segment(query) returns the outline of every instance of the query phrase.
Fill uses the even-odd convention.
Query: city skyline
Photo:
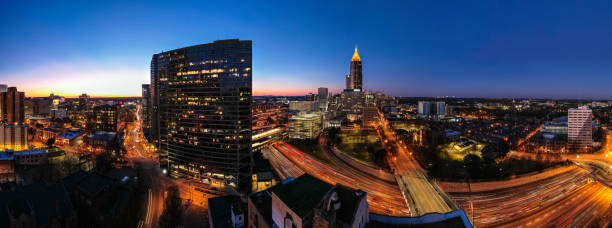
[[[218,10],[204,14],[207,9],[188,2],[171,5],[135,3],[128,4],[111,3],[83,5],[70,3],[26,5],[12,3],[5,7],[1,16],[4,29],[0,44],[1,55],[5,61],[0,64],[0,82],[20,87],[30,96],[45,96],[51,93],[75,97],[84,92],[96,96],[136,96],[140,94],[140,85],[148,82],[148,61],[153,54],[166,50],[224,39],[236,38],[253,40],[254,95],[302,95],[322,86],[339,93],[344,86],[344,76],[350,72],[345,63],[351,58],[353,48],[356,44],[364,61],[365,88],[397,96],[423,97],[442,96],[473,97],[608,99],[612,97],[605,85],[612,84],[610,61],[612,47],[609,43],[611,16],[606,13],[607,6],[594,3],[557,3],[552,7],[545,4],[486,3],[475,5],[453,2],[440,5],[433,3],[405,3],[372,7],[370,3],[352,4],[333,3],[336,7],[318,8],[316,3],[285,3],[270,5],[255,3],[237,3],[214,5]],[[177,16],[184,13],[187,23],[180,19],[160,20],[160,15]],[[172,29],[167,33],[159,34],[161,27]],[[569,12],[572,17],[561,17]]]

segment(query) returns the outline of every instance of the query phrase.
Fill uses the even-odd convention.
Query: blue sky
[[[569,1],[399,1],[395,2],[365,1],[288,1],[270,2],[248,1],[243,2],[207,1],[144,2],[102,1],[80,2],[61,1],[53,2],[10,1],[3,4],[0,14],[0,82],[18,87],[29,95],[43,95],[52,92],[67,95],[86,93],[97,95],[140,95],[140,84],[149,82],[149,67],[151,55],[162,51],[221,39],[236,38],[253,40],[254,90],[256,95],[272,94],[298,95],[316,91],[316,87],[329,87],[333,92],[342,89],[354,46],[358,46],[364,69],[364,87],[400,96],[521,97],[546,98],[591,98],[612,99],[612,3],[604,1],[573,2]]]

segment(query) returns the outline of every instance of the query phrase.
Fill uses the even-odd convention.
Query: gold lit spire
[[[361,62],[361,60],[358,54],[357,47],[355,47],[355,51],[353,55],[351,60],[352,62],[355,61]]]

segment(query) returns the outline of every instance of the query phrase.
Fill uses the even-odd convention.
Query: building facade
[[[359,54],[358,56],[357,48],[355,48],[355,51],[351,59],[350,70],[350,76],[352,81],[353,87],[352,89],[363,90],[362,81],[362,64]]]
[[[12,125],[0,124],[0,151],[5,150],[10,150],[19,151],[28,149],[27,125]]]
[[[323,114],[316,112],[312,113],[304,113],[292,116],[290,120],[289,127],[289,137],[293,139],[315,139],[322,130],[322,124]]]
[[[345,76],[346,90],[353,90],[354,88],[353,82],[352,78],[350,74],[349,74]]]
[[[84,93],[83,94],[79,96],[78,101],[78,110],[83,111],[89,111],[90,109],[89,102],[90,104],[90,96]]]
[[[118,115],[118,107],[115,105],[102,105],[94,107],[94,131],[102,131],[113,132],[117,131]]]
[[[321,87],[319,88],[318,89],[318,102],[319,106],[318,107],[320,111],[327,111],[328,105],[328,88]]]
[[[252,63],[252,41],[233,39],[181,48],[153,55],[151,65],[152,121],[152,129],[161,156],[167,153],[170,176],[200,179],[235,187],[249,187],[252,168],[251,139]]]
[[[568,147],[569,151],[574,152],[586,152],[590,150],[592,145],[592,111],[585,106],[582,107],[574,108],[568,110]]]
[[[445,102],[442,101],[434,103],[436,104],[436,115],[441,116],[439,117],[444,117],[446,114],[446,106]]]
[[[318,107],[317,105],[319,104],[313,101],[290,101],[289,104],[289,110],[298,111],[316,111],[314,110]]]
[[[8,87],[6,92],[0,92],[0,120],[8,124],[19,124],[24,122],[24,115],[25,117],[24,108],[24,92],[19,92],[16,87]]]
[[[151,141],[151,121],[150,110],[149,110],[151,105],[150,103],[151,101],[150,84],[142,84],[142,98],[143,96],[142,104],[142,108],[140,112],[140,113],[142,117],[142,130],[145,137],[148,141]]]

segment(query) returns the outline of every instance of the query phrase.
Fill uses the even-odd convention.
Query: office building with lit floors
[[[351,89],[354,89],[362,91],[363,90],[362,73],[362,62],[360,56],[358,55],[357,48],[355,48],[355,51],[351,59],[350,70],[350,74],[351,80],[353,85]]]
[[[93,112],[94,116],[93,131],[102,131],[113,132],[117,131],[118,123],[118,105],[100,105],[95,107]]]
[[[27,134],[28,126],[24,122],[25,118],[24,105],[24,92],[19,92],[16,87],[9,87],[0,92],[0,151],[9,150],[19,151],[28,149]]]
[[[252,168],[251,113],[252,91],[252,41],[233,39],[181,48],[153,55],[151,63],[151,78],[152,104],[153,135],[157,137],[157,147],[161,154],[167,154],[169,174],[173,177],[190,178],[197,179],[217,187],[231,186],[241,189],[249,189]]]
[[[593,130],[592,121],[592,111],[585,106],[582,107],[574,108],[568,110],[568,150],[571,152],[587,152],[591,150],[592,144],[592,134]]]
[[[142,96],[143,98],[141,106],[142,107],[140,113],[142,120],[142,125],[141,127],[145,138],[149,141],[151,141],[151,121],[150,112],[149,110],[151,105],[150,104],[151,100],[150,89],[150,84],[142,84]]]

